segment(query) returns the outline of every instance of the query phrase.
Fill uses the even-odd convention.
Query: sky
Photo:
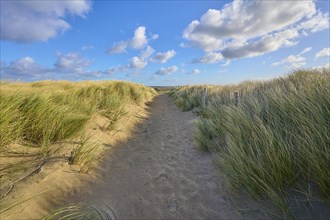
[[[12,0],[0,0],[0,35],[1,41],[0,66],[1,80],[19,81],[62,80],[80,81],[85,80],[123,80],[152,85],[222,84],[230,84],[250,80],[266,80],[287,74],[297,69],[304,69],[324,67],[330,68],[329,1],[284,1],[242,1],[136,1],[60,0],[56,1]]]

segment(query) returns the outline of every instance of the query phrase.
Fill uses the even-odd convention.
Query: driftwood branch
[[[40,172],[41,168],[48,162],[51,160],[59,159],[60,160],[68,160],[68,158],[66,157],[52,157],[54,158],[49,158],[45,160],[39,165],[34,169],[26,174],[20,177],[14,181],[13,181],[9,184],[8,189],[2,196],[1,194],[1,198],[3,198],[9,194],[12,190],[13,189],[15,184],[27,178],[28,177]],[[4,188],[6,187],[1,187]]]
[[[11,192],[14,187],[14,183],[15,184],[32,175],[39,172],[44,164],[47,162],[45,160],[43,163],[36,167],[36,168],[25,175],[21,177],[20,177],[16,180],[11,182],[7,191],[2,195],[1,194],[1,198],[5,197],[7,195]]]

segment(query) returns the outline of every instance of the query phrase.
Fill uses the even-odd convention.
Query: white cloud
[[[302,57],[298,55],[289,55],[288,57],[278,62],[272,63],[271,66],[275,66],[284,64],[288,64],[288,68],[298,68],[302,66],[306,65],[306,58]]]
[[[63,54],[59,53],[57,55],[57,59],[54,65],[54,68],[49,70],[54,74],[64,74],[72,78],[87,77],[98,77],[100,76],[105,72],[101,71],[92,71],[87,68],[91,65],[91,61],[85,58],[81,57],[81,55],[77,52],[72,52],[70,53]]]
[[[191,45],[201,48],[206,52],[221,53],[225,59],[235,59],[245,57],[252,57],[275,51],[282,47],[294,46],[298,43],[297,38],[302,34],[323,30],[329,27],[329,19],[328,14],[324,14],[317,10],[315,2],[311,0],[307,1],[240,1],[236,0],[227,4],[220,10],[210,9],[198,20],[192,21],[183,32],[183,36]]]
[[[157,75],[168,75],[177,71],[178,69],[178,67],[174,65],[175,66],[168,67],[166,68],[162,67],[157,71],[153,74]]]
[[[245,57],[252,57],[259,56],[265,54],[269,52],[275,51],[282,47],[287,46],[292,46],[297,44],[298,42],[292,40],[299,36],[298,31],[289,29],[284,31],[273,34],[268,34],[257,40],[250,42],[246,42],[239,46],[233,46],[229,44],[222,52],[222,55],[227,59],[233,59]]]
[[[151,40],[155,40],[159,38],[159,34],[155,34],[154,35],[153,34],[151,38],[153,39]]]
[[[80,56],[80,54],[76,52],[64,54],[57,54],[57,59],[52,67],[45,67],[39,64],[31,57],[24,57],[13,61],[8,65],[1,63],[1,77],[8,79],[17,79],[18,77],[22,77],[28,79],[39,79],[56,78],[65,75],[66,78],[74,79],[84,77],[98,77],[104,74],[109,74],[114,71],[110,69],[103,71],[88,70],[88,68],[91,64],[90,60],[84,58]]]
[[[312,47],[308,47],[306,48],[300,53],[297,55],[302,55],[310,51],[311,51]]]
[[[310,30],[312,33],[323,30],[327,28],[329,28],[329,19],[328,14],[322,14],[319,10],[315,15],[306,21],[301,23],[299,26],[299,29],[304,30]],[[305,35],[308,35],[306,34],[308,33],[304,32]]]
[[[131,59],[130,68],[136,71],[145,67],[148,63],[148,58],[154,53],[154,49],[148,45],[146,49],[143,51],[141,53],[139,57],[135,56]]]
[[[317,59],[323,57],[329,57],[330,55],[330,48],[323,48],[323,49],[315,54],[315,59]]]
[[[86,50],[90,50],[94,49],[94,46],[92,45],[85,45],[81,47],[81,50],[85,51]]]
[[[114,43],[112,47],[107,50],[107,53],[111,54],[115,54],[122,53],[126,52],[126,49],[128,45],[127,42],[123,41],[119,42]]]
[[[131,59],[130,68],[135,69],[140,69],[144,68],[147,64],[148,63],[144,60],[136,56],[135,56]]]
[[[202,72],[198,69],[195,69],[193,70],[187,74],[195,75],[199,74]]]
[[[148,41],[146,34],[146,28],[144,26],[140,26],[135,30],[133,38],[131,39],[129,43],[132,48],[135,49],[141,49],[145,46],[147,45]]]
[[[51,38],[53,38],[62,33],[70,28],[70,25],[64,20],[67,15],[84,17],[92,8],[92,4],[89,0],[73,1],[44,1],[30,0],[28,1],[0,1],[0,27],[1,39],[4,40],[13,41],[21,43],[25,43],[39,41],[46,41]]]
[[[8,65],[4,64],[1,65],[1,76],[5,77],[6,78],[15,78],[16,76],[20,77],[24,76],[29,77],[35,77],[47,74],[48,70],[44,68],[37,64],[35,60],[31,57],[27,56],[13,61]]]
[[[230,65],[231,64],[231,60],[227,60],[226,62],[221,65],[221,66],[225,67]]]
[[[182,42],[179,44],[179,47],[184,48],[188,48],[191,46],[189,44]]]
[[[149,58],[155,51],[151,46],[147,45],[145,49],[141,51],[140,55],[132,57],[129,64],[125,65],[120,65],[113,67],[109,68],[108,70],[104,71],[105,74],[110,75],[114,74],[118,72],[129,71],[128,76],[139,74],[139,71],[144,68],[148,65]]]
[[[309,47],[307,49],[306,47],[303,51],[296,55],[290,55],[286,58],[280,61],[272,63],[271,66],[286,65],[290,69],[296,69],[301,67],[305,65],[306,65],[306,58],[301,56],[302,55],[308,52],[313,48]]]
[[[162,63],[162,64],[167,62],[170,59],[176,55],[176,52],[173,50],[169,50],[166,52],[162,53],[158,53],[154,56],[151,59],[152,62]]]
[[[108,75],[113,75],[119,72],[127,71],[128,69],[128,65],[119,65],[117,66],[111,67],[104,71],[103,70],[103,74]]]
[[[84,74],[85,70],[85,67],[89,66],[91,64],[90,60],[83,58],[78,54],[80,53],[73,52],[75,53],[59,54],[57,56],[57,60],[55,64],[55,65],[59,71],[66,72],[76,73],[80,74]]]
[[[144,60],[145,59],[146,59],[152,55],[155,51],[152,47],[148,45],[146,49],[145,50],[141,52],[140,57],[140,58]]]
[[[107,53],[112,54],[125,53],[127,48],[138,50],[145,48],[147,45],[148,47],[148,42],[149,40],[146,35],[146,29],[144,26],[140,26],[134,31],[134,35],[132,38],[125,41],[122,41],[114,43],[112,47],[107,50]],[[157,34],[155,34],[151,36],[151,39],[155,40],[160,36]]]
[[[194,59],[193,58],[192,63],[205,63],[212,64],[220,62],[223,58],[223,55],[221,53],[209,52],[210,53],[206,53],[202,58],[198,59]]]

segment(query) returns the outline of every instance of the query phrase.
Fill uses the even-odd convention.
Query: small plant
[[[89,143],[90,137],[81,137],[77,144],[73,144],[75,145],[71,153],[69,160],[69,164],[74,164],[79,165],[80,169],[80,172],[85,173],[86,173],[95,165],[96,161],[98,161],[100,155],[101,149],[101,147],[96,143]]]
[[[50,220],[55,219],[53,220],[76,219],[87,220],[91,219],[96,220],[117,220],[116,216],[111,207],[104,203],[99,203],[101,204],[96,207],[92,205],[88,205],[84,203],[80,203],[76,204],[73,204],[59,208],[43,217],[42,220]]]
[[[87,206],[83,203],[78,203],[80,204],[67,205],[69,206],[62,207],[43,217],[42,220],[54,220],[77,219],[86,219],[84,220],[91,219],[98,219],[102,220],[102,216],[101,216],[93,209]]]

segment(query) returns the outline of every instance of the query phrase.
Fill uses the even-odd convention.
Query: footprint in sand
[[[166,173],[162,173],[160,174],[154,179],[159,180],[167,180],[167,178],[168,178]]]
[[[152,183],[147,182],[143,184],[145,185],[144,186],[147,191],[150,192],[154,191],[155,189]]]
[[[161,170],[158,174],[154,179],[157,180],[167,180],[168,178],[168,174],[167,176],[166,170]]]
[[[173,194],[168,198],[167,203],[167,205],[168,209],[171,214],[175,214],[177,210],[177,199],[175,195]]]

